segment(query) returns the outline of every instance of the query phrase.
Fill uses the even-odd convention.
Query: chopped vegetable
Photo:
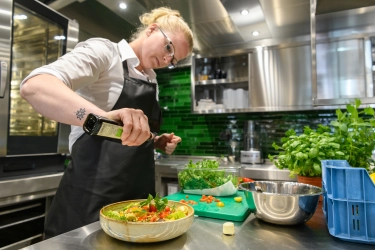
[[[197,204],[199,203],[193,200],[187,200],[181,199],[180,201],[181,203],[193,205]]]
[[[234,200],[237,202],[242,202],[242,197],[234,197]]]
[[[226,205],[222,202],[217,202],[219,203],[216,203],[218,207],[224,207]]]
[[[153,199],[153,195],[149,195],[148,199],[139,203],[137,202],[131,203],[125,206],[118,211],[109,210],[104,212],[104,215],[110,218],[123,221],[136,222],[157,222],[162,221],[175,220],[183,218],[188,215],[188,209],[185,205],[179,206],[174,206],[172,207],[168,206],[168,198],[162,198],[157,195]]]
[[[113,219],[126,221],[127,220],[126,217],[120,216],[120,215],[118,211],[114,211],[110,210],[108,211],[104,214],[108,217]]]
[[[239,183],[254,182],[254,180],[250,178],[244,177],[240,177],[239,179]]]
[[[207,195],[202,195],[202,198],[199,200],[202,202],[212,203],[212,202],[215,198],[214,197],[210,195],[206,196]]]
[[[188,208],[185,206],[181,206],[177,208],[177,212],[180,212],[178,211],[182,212],[187,215],[188,213]]]
[[[182,211],[177,211],[167,216],[167,219],[172,220],[176,220],[186,217],[186,214]]]

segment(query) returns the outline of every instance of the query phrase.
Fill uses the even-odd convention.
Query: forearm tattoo
[[[76,112],[76,117],[80,120],[81,120],[85,117],[86,113],[86,111],[84,107],[83,109],[81,108],[77,111]]]

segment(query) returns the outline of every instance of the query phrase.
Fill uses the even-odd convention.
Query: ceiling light
[[[257,31],[253,31],[252,34],[254,36],[258,36],[260,33]]]
[[[128,6],[124,3],[120,3],[119,6],[121,9],[126,9],[127,7]]]
[[[241,15],[248,15],[249,13],[250,12],[246,9],[244,9],[240,11]]]
[[[27,16],[23,14],[19,15],[14,15],[14,19],[23,20],[27,19]]]
[[[340,47],[338,48],[337,49],[338,52],[346,51],[350,50],[350,48],[342,47]]]
[[[66,37],[62,35],[60,36],[54,36],[54,39],[57,40],[65,40]]]

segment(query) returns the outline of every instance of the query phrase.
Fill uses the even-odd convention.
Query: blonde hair
[[[154,9],[149,13],[145,13],[139,17],[141,24],[134,33],[130,36],[130,41],[134,41],[142,35],[143,35],[150,24],[156,23],[164,30],[174,33],[182,32],[184,34],[185,38],[188,43],[190,54],[193,49],[193,34],[187,23],[184,20],[179,11],[170,9],[169,7],[161,7]]]

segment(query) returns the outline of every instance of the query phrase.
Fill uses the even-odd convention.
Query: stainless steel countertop
[[[27,250],[37,250],[52,249],[56,250],[65,249],[135,249],[170,250],[180,249],[193,250],[202,249],[206,250],[213,249],[221,250],[230,249],[255,249],[259,250],[268,249],[343,249],[374,249],[374,245],[370,245],[359,243],[354,243],[343,241],[330,235],[327,228],[320,203],[314,216],[307,223],[296,226],[280,226],[267,223],[255,218],[252,213],[244,222],[234,222],[235,228],[235,236],[226,236],[222,234],[222,224],[227,221],[201,217],[195,217],[192,227],[185,233],[177,238],[162,242],[156,243],[129,243],[115,239],[107,235],[101,228],[99,221],[50,239],[38,243],[25,248]]]
[[[40,175],[16,178],[5,180],[0,180],[0,206],[11,204],[17,202],[46,197],[54,195],[57,189],[63,174],[63,172],[59,173]],[[230,166],[240,167],[240,175],[258,180],[296,181],[296,178],[289,178],[289,170],[281,170],[275,167],[272,163],[268,162],[259,165],[243,164],[236,162],[222,162],[221,166],[231,167]],[[156,168],[156,174],[161,172],[170,174],[177,177],[177,170],[173,167],[186,164],[191,160],[194,162],[204,159],[217,159],[217,157],[209,156],[183,156],[179,155],[177,156],[174,155],[170,156],[164,156],[155,160]]]

